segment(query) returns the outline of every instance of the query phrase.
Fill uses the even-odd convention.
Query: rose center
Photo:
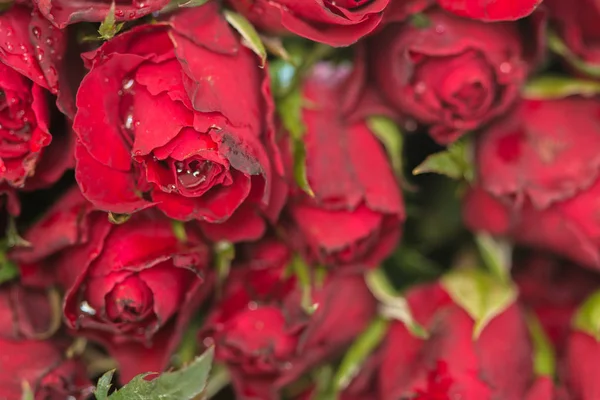
[[[153,305],[153,298],[152,293],[146,284],[136,276],[130,276],[123,281],[116,285],[106,297],[106,311],[109,318],[114,321],[131,322],[139,321],[145,317],[151,310]]]
[[[464,104],[467,109],[475,109],[479,107],[485,100],[486,94],[485,90],[483,86],[480,82],[475,82],[463,85],[454,95],[455,98],[463,104]]]
[[[213,162],[206,160],[194,160],[188,163],[180,162],[175,163],[175,166],[179,183],[185,188],[190,189],[197,187],[206,181],[214,166]]]
[[[327,0],[325,1],[331,5],[331,6],[335,6],[347,9],[355,9],[366,5],[372,2],[372,0]]]
[[[14,93],[10,92],[0,91],[0,129],[4,130],[7,133],[10,140],[29,140],[30,136],[31,128],[30,122],[31,118],[31,111],[26,109],[27,104],[23,104],[23,100],[14,96]]]

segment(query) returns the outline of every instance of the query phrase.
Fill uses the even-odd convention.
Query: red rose
[[[302,88],[306,106],[302,110],[302,120],[307,128],[303,138],[306,151],[306,176],[315,197],[309,196],[295,187],[292,193],[287,212],[289,216],[288,233],[293,244],[311,260],[334,265],[345,264],[376,266],[393,251],[399,240],[401,224],[405,217],[403,201],[397,182],[383,148],[364,121],[350,122],[344,118],[339,110],[343,87],[349,71],[343,68],[335,69],[326,65],[319,65]]]
[[[466,132],[474,129],[505,112],[518,97],[519,90],[537,59],[538,52],[525,46],[525,37],[531,47],[535,46],[541,36],[542,17],[534,19],[535,31],[523,36],[517,23],[500,23],[490,24],[460,18],[439,10],[432,10],[424,14],[429,21],[427,27],[417,26],[411,23],[391,24],[369,44],[373,51],[369,57],[372,69],[372,78],[381,94],[399,113],[416,118],[420,122],[431,126],[430,133],[437,142],[445,144],[453,141]]]
[[[272,215],[272,210],[267,210],[275,173],[269,159],[281,167],[277,154],[271,144],[273,132],[271,125],[272,107],[266,70],[260,68],[258,56],[242,45],[225,20],[219,15],[217,2],[209,2],[204,6],[188,9],[175,15],[170,22],[139,26],[108,41],[96,51],[83,55],[91,72],[83,80],[77,96],[78,111],[73,125],[79,139],[76,151],[76,178],[85,197],[101,209],[121,213],[131,213],[154,205],[171,218],[182,220],[198,220],[212,223],[225,221],[237,211],[245,215],[237,217],[245,221],[244,232],[249,232],[256,238],[265,229],[262,219],[251,216],[257,211]]]
[[[15,285],[4,285],[0,291],[0,348],[2,353],[0,365],[0,398],[10,400],[22,398],[23,382],[27,382],[33,391],[35,400],[62,400],[68,398],[83,400],[91,394],[92,386],[85,374],[85,367],[75,360],[66,360],[64,356],[68,344],[59,338],[51,340],[39,340],[38,336],[46,333],[49,328],[51,312],[46,294]]]
[[[294,381],[310,368],[333,357],[340,356],[345,349],[364,328],[375,312],[375,302],[361,276],[352,274],[329,276],[323,285],[311,289],[311,305],[317,308],[311,315],[302,305],[306,295],[295,279],[286,277],[286,268],[290,253],[282,244],[272,241],[263,241],[253,247],[247,256],[250,261],[236,263],[227,283],[223,299],[210,314],[201,337],[205,345],[216,344],[216,359],[228,366],[238,398],[243,399],[276,399],[278,391],[284,386]]]
[[[68,25],[79,22],[98,22],[102,21],[106,18],[113,3],[115,4],[115,8],[114,13],[116,21],[129,21],[143,17],[153,12],[160,10],[169,3],[169,0],[125,0],[121,1],[101,0],[85,0],[81,1],[61,0],[34,0],[40,11],[44,16],[56,26],[62,29]]]
[[[276,34],[293,33],[311,40],[335,46],[347,46],[352,44],[373,31],[381,21],[383,12],[391,0],[305,0],[301,1],[291,0],[228,0],[229,4],[245,16],[260,29]]]
[[[549,11],[549,14],[556,26],[558,33],[570,51],[583,61],[596,65],[600,64],[600,47],[597,43],[600,38],[600,31],[597,22],[600,17],[600,2],[593,0],[579,0],[571,2],[567,2],[560,0],[546,0],[544,4]]]
[[[401,322],[393,323],[381,350],[383,359],[380,368],[380,392],[383,400],[395,400],[399,398],[412,398],[421,400],[455,398],[468,400],[505,399],[522,399],[532,380],[531,347],[525,322],[517,305],[513,304],[489,322],[477,338],[473,338],[474,321],[460,306],[456,305],[438,284],[415,287],[407,293],[407,299],[416,320],[429,331],[429,339],[421,339],[413,336]]]
[[[437,3],[443,8],[460,16],[488,22],[501,21],[511,21],[523,18],[529,15],[541,4],[543,0],[437,0]]]
[[[70,152],[71,136],[67,129],[63,128],[61,134],[50,135],[50,119],[53,108],[49,101],[48,93],[58,94],[58,84],[57,63],[61,58],[64,51],[64,35],[55,29],[36,13],[25,7],[15,5],[0,15],[0,129],[3,139],[0,145],[0,181],[16,188],[35,189],[50,185],[60,178],[63,172],[74,163]],[[68,112],[70,108],[66,93],[59,94],[63,111]]]
[[[23,281],[32,285],[47,285],[55,283],[65,290],[64,313],[67,325],[79,335],[93,339],[106,346],[111,354],[120,364],[120,376],[125,381],[142,372],[163,370],[168,364],[170,357],[193,313],[210,291],[212,279],[206,270],[208,263],[208,249],[195,232],[186,229],[186,238],[176,238],[171,221],[150,211],[137,214],[124,224],[114,225],[108,222],[106,214],[95,209],[74,189],[69,192],[35,225],[26,233],[25,238],[32,243],[32,248],[17,250],[11,257],[19,262]]]
[[[512,115],[500,120],[479,137],[476,154],[479,185],[465,200],[464,217],[468,226],[475,230],[487,230],[497,234],[512,235],[517,242],[550,250],[592,267],[600,268],[600,258],[597,220],[593,216],[598,213],[596,199],[600,192],[600,158],[594,149],[600,145],[600,129],[596,122],[597,109],[600,104],[597,100],[572,97],[561,100],[524,101]]]
[[[600,278],[593,272],[557,260],[548,256],[543,256],[539,254],[535,254],[517,263],[514,268],[514,278],[519,288],[520,302],[534,312],[554,346],[560,357],[565,349],[569,331],[570,321],[579,305],[600,286]]]

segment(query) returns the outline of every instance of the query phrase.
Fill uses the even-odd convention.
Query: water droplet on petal
[[[33,27],[32,30],[33,35],[38,39],[41,37],[41,31],[39,27]]]
[[[248,304],[248,309],[251,310],[255,310],[259,307],[258,306],[257,302],[253,301],[250,301]]]
[[[132,114],[128,114],[125,119],[125,127],[126,129],[131,130],[133,127],[133,116]]]
[[[129,79],[124,81],[122,87],[124,90],[128,90],[131,89],[134,83],[134,81],[133,79]]]
[[[416,83],[414,89],[415,93],[420,95],[421,94],[425,93],[425,92],[427,89],[426,85],[424,82],[420,81]]]
[[[500,64],[500,68],[499,66],[501,72],[506,74],[510,73],[512,69],[512,65],[508,62],[504,62]]]
[[[80,303],[80,307],[79,307],[82,312],[89,315],[94,315],[96,314],[96,310],[90,306],[88,302],[87,301],[83,301]]]

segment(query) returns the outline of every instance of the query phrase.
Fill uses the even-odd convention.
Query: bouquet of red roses
[[[2,202],[0,250],[0,400],[188,400],[195,399],[296,400],[600,400],[600,196],[600,4],[599,0],[156,0],[0,0],[0,191]]]

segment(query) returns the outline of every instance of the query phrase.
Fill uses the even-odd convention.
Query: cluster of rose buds
[[[88,400],[102,374],[116,368],[114,386],[120,390],[142,373],[149,383],[166,371],[183,368],[198,354],[214,352],[213,373],[192,398],[259,400],[600,400],[600,393],[600,211],[600,2],[594,0],[27,0],[0,1],[0,188],[5,236],[0,239],[0,400]]]

